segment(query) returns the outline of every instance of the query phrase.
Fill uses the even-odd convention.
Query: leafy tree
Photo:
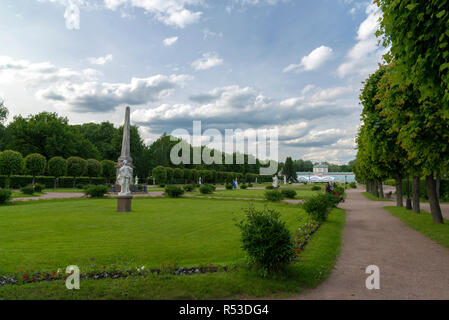
[[[192,173],[190,169],[184,168],[183,171],[183,176],[185,183],[190,183],[188,182],[192,180]]]
[[[10,150],[6,150],[0,153],[0,174],[8,176],[5,183],[5,188],[9,188],[10,176],[14,174],[21,174],[23,167],[23,159],[22,155],[18,152]]]
[[[152,170],[152,175],[158,184],[165,184],[167,181],[167,171],[165,167],[159,166]]]
[[[83,175],[84,171],[85,173],[87,169],[87,161],[79,157],[69,157],[67,160],[67,172],[69,176],[73,177],[73,187],[77,186],[76,185],[76,178]]]
[[[117,173],[116,171],[115,162],[110,160],[103,160],[101,163],[101,168],[102,176],[107,179],[107,184],[111,183],[110,181],[115,179]]]
[[[288,181],[296,181],[296,171],[294,167],[293,161],[291,157],[287,157],[285,163],[283,171],[284,175],[286,175]]]
[[[166,167],[167,181],[167,183],[171,183],[173,181],[174,175],[174,169],[170,167]]]
[[[25,157],[24,162],[25,172],[33,176],[32,184],[34,185],[35,183],[35,177],[44,173],[46,166],[47,162],[44,156],[43,156],[39,154],[35,153],[33,154],[29,154],[29,155]]]
[[[177,167],[174,171],[174,179],[177,181],[181,181],[183,179],[184,175],[184,173],[182,169],[178,168]]]
[[[4,106],[4,101],[0,101],[0,124],[1,124],[5,121],[7,117],[9,112],[5,105]]]
[[[102,176],[101,175],[101,171],[102,167],[100,162],[98,160],[94,159],[88,159],[87,162],[87,174],[89,178]]]
[[[48,162],[48,174],[55,177],[55,181],[54,188],[57,188],[59,182],[59,178],[67,174],[67,162],[64,158],[58,156],[51,158]]]

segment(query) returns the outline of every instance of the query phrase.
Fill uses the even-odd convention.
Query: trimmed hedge
[[[32,183],[33,176],[10,176],[10,188],[19,189]],[[78,177],[76,180],[77,184],[89,184],[92,179],[91,184],[96,185],[101,185],[106,184],[106,179],[101,177],[95,178],[82,177]],[[47,188],[54,188],[55,177],[45,176],[36,176],[35,182],[43,185]],[[73,177],[59,177],[59,187],[64,188],[73,188]],[[5,187],[6,176],[0,176],[0,189]]]

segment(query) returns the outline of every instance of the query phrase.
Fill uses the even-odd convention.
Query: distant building
[[[328,166],[325,164],[321,163],[316,165],[313,167],[313,173],[319,175],[328,174]]]

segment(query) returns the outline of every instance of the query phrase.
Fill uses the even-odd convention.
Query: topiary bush
[[[266,200],[274,202],[278,202],[283,199],[283,196],[281,192],[273,190],[269,190],[265,191],[265,198]]]
[[[313,185],[315,186],[312,186],[311,190],[314,191],[318,191],[322,189],[321,186]]]
[[[204,185],[200,187],[200,193],[203,194],[211,194],[215,191],[215,187],[211,185]]]
[[[231,184],[226,184],[225,186],[226,190],[232,190],[233,189],[233,185]]]
[[[33,195],[35,191],[32,185],[28,185],[28,186],[23,187],[20,189],[23,194],[28,195]]]
[[[241,231],[242,248],[247,254],[250,265],[261,270],[261,275],[265,276],[272,273],[283,271],[293,260],[295,256],[294,244],[292,236],[285,223],[281,221],[279,212],[272,209],[266,208],[262,210],[257,210],[251,205],[246,211],[246,219],[237,224]]]
[[[10,201],[12,194],[12,192],[10,190],[6,189],[0,189],[0,205],[2,205],[8,203]]]
[[[244,190],[248,188],[249,187],[245,184],[243,184],[239,187]]]
[[[317,195],[313,197],[308,200],[303,204],[303,208],[312,219],[318,222],[322,222],[326,220],[330,212],[330,208],[331,208],[328,196],[323,194],[324,195]]]
[[[254,184],[250,183],[249,182],[248,187],[252,188],[250,187],[253,187],[253,185]]]
[[[109,191],[107,186],[88,186],[84,191],[85,195],[94,198],[100,198],[105,196]]]
[[[196,189],[194,185],[187,185],[183,186],[183,189],[187,192],[191,192],[195,190]]]
[[[357,186],[355,182],[352,182],[349,184],[350,188],[355,189],[357,188]]]
[[[294,199],[297,194],[298,193],[294,190],[288,189],[283,189],[282,191],[281,189],[281,193],[284,198]]]
[[[40,193],[44,190],[45,186],[45,185],[37,183],[38,184],[34,184],[34,191]]]
[[[175,198],[179,197],[184,194],[185,190],[176,186],[167,186],[165,189],[166,194],[171,198]]]

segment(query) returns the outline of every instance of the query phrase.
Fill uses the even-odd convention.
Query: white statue
[[[133,174],[133,169],[129,166],[127,165],[128,161],[124,159],[123,164],[123,166],[119,169],[119,173],[117,179],[117,180],[121,187],[121,191],[118,196],[127,196],[131,195],[130,189],[129,187],[132,182]]]
[[[279,183],[277,175],[276,174],[273,178],[273,184],[272,184],[274,188],[278,188],[278,183]]]
[[[257,185],[258,181],[258,178],[256,177],[255,182]]]
[[[203,178],[199,177],[199,185],[202,185],[202,179]]]
[[[135,178],[135,184],[137,187],[138,183],[139,180],[137,175]]]
[[[287,178],[285,174],[284,176],[284,185],[288,184],[287,183]]]

